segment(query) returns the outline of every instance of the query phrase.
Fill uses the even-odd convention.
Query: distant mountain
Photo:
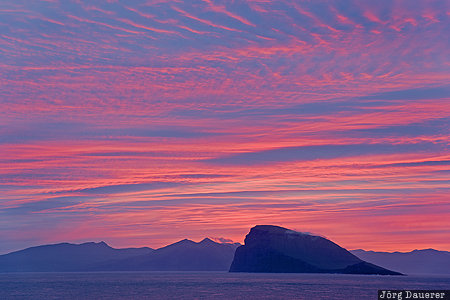
[[[322,237],[293,231],[282,227],[266,225],[258,225],[251,229],[245,240],[245,245],[215,242],[207,238],[198,243],[185,239],[170,245],[155,250],[146,247],[140,248],[114,249],[104,242],[95,243],[91,242],[80,244],[63,243],[33,247],[0,256],[0,272],[52,272],[91,271],[216,271],[247,272],[291,272],[369,274],[382,274],[397,275],[401,273],[408,274],[450,274],[450,252],[427,249],[404,253],[398,252],[393,253],[358,250],[349,251]]]
[[[131,257],[151,254],[155,250],[148,248],[139,248],[115,249],[109,246],[104,242],[97,243],[91,242],[80,244],[63,243],[33,247],[3,255],[0,256],[0,272],[40,272],[63,271],[83,271],[91,269],[100,263],[114,259],[125,259]]]
[[[232,262],[235,249],[241,244],[218,243],[206,238],[198,243],[186,239],[156,250],[144,248],[114,249],[103,242],[97,243],[90,242],[78,245],[66,243],[34,247],[0,256],[0,272],[40,272],[63,271],[167,271],[227,271]]]
[[[403,273],[408,274],[450,274],[450,252],[436,250],[432,249],[416,250],[409,252],[401,253],[403,252],[382,252],[366,251],[360,249],[349,251],[361,259],[362,259],[371,263]]]
[[[131,258],[113,261],[99,266],[100,269],[115,270],[146,270],[169,271],[227,271],[233,259],[235,250],[240,244],[218,243],[206,238],[198,243],[186,239],[156,250],[149,255],[136,256]]]
[[[345,249],[330,241],[322,237],[294,231],[282,227],[267,225],[259,225],[252,228],[245,239],[245,245],[237,247],[234,258],[230,268],[230,272],[268,272],[291,273],[335,273],[358,274],[401,275],[400,273],[391,271],[364,261],[355,256]]]

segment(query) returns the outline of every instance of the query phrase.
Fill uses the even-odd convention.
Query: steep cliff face
[[[245,244],[236,249],[234,259],[230,268],[230,272],[287,272],[310,273],[334,273],[367,274],[400,275],[400,273],[394,272],[371,264],[363,261],[346,250],[329,240],[322,237],[290,230],[282,227],[267,225],[259,225],[252,228],[245,239]]]

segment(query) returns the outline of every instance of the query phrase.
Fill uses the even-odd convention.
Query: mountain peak
[[[256,225],[250,230],[260,230],[276,232],[282,232],[290,230],[288,229],[280,226],[274,225]]]
[[[161,248],[160,249],[168,247],[175,246],[191,244],[198,244],[193,241],[185,238],[186,239],[183,239],[179,241]]]
[[[201,244],[218,244],[218,243],[214,241],[209,238],[204,238],[203,240],[198,243]]]
[[[66,243],[66,245],[73,246],[90,247],[107,248],[112,248],[106,242],[102,241],[98,242],[87,242],[80,244],[74,244]]]
[[[273,225],[257,225],[250,229],[254,231],[261,231],[274,234],[295,234],[300,235],[317,236],[313,234],[308,232],[304,232],[296,231],[279,226]]]

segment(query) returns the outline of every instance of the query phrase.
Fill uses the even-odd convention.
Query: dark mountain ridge
[[[33,247],[0,256],[0,272],[62,272],[85,271],[211,271],[227,271],[232,261],[237,244],[217,243],[206,237],[205,239],[198,243],[185,239],[170,245],[155,250],[146,247],[140,248],[114,249],[104,242],[96,243],[92,242],[77,244],[63,243]]]
[[[417,250],[405,253],[399,252],[390,253],[359,250],[348,251],[328,239],[308,233],[303,233],[276,226],[258,225],[251,229],[245,240],[245,245],[226,243],[218,243],[208,238],[198,242],[185,239],[155,250],[147,247],[137,248],[115,249],[103,242],[91,242],[79,244],[62,243],[32,247],[0,256],[0,272],[62,272],[85,271],[219,271],[246,272],[296,272],[319,273],[380,274],[450,274],[450,252],[431,249]]]
[[[410,252],[383,252],[367,251],[359,249],[350,251],[353,254],[362,259],[371,263],[403,273],[408,274],[446,274],[450,274],[450,252],[431,249],[414,250]]]
[[[217,243],[208,238],[204,238],[201,242],[195,242],[185,239],[170,245],[157,249],[150,255],[146,255],[136,256],[131,258],[111,261],[97,267],[103,270],[136,271],[136,270],[145,271],[227,271],[233,259],[235,250],[237,246],[236,244],[222,243]]]
[[[0,272],[34,272],[45,271],[83,271],[88,269],[102,261],[107,261],[113,259],[123,259],[140,255],[148,255],[155,250],[146,247],[140,248],[136,248],[116,249],[111,247],[104,242],[95,243],[94,241],[81,244],[77,244],[63,243],[33,247],[3,255],[0,256]]]

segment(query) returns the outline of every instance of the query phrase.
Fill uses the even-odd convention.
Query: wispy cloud
[[[10,1],[0,3],[0,192],[0,233],[2,241],[0,252],[48,242],[106,239],[114,246],[160,246],[185,237],[198,240],[206,236],[220,236],[240,242],[252,224],[271,223],[325,235],[350,248],[382,250],[408,250],[421,247],[448,249],[448,200],[450,90],[447,34],[449,23],[446,0],[426,1],[419,6],[401,1],[242,1],[201,0],[191,1],[142,0],[136,1]]]

